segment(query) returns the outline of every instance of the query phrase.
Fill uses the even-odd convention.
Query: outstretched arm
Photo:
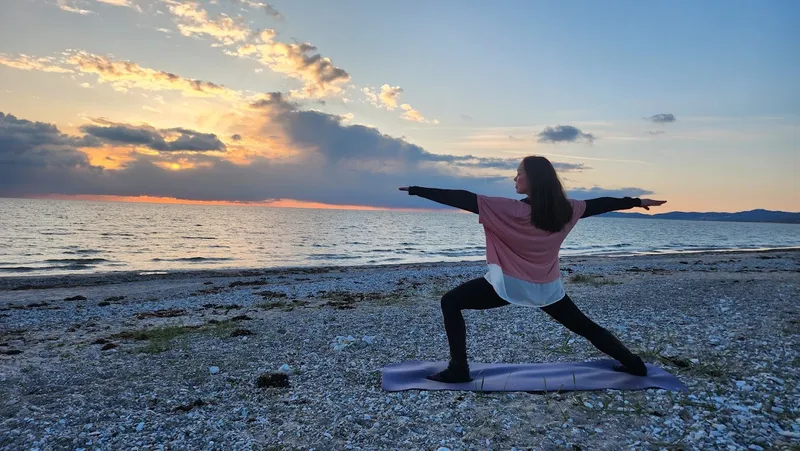
[[[414,186],[400,188],[399,190],[408,191],[409,195],[414,195],[426,198],[435,202],[472,212],[478,214],[477,194],[464,190],[457,190],[430,188]]]
[[[586,200],[586,209],[581,218],[585,218],[596,215],[618,210],[626,210],[641,205],[641,199],[628,197],[621,198],[609,197],[601,197],[597,198]]]
[[[619,210],[624,210],[636,207],[641,207],[648,211],[650,206],[658,206],[667,202],[648,199],[644,199],[627,197],[622,198],[606,197],[597,198],[586,200],[586,209],[581,218],[584,218],[609,212]]]

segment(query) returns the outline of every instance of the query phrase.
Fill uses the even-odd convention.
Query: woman
[[[641,376],[647,375],[647,369],[641,358],[629,351],[612,333],[593,322],[580,311],[565,292],[558,259],[560,246],[579,219],[616,210],[663,205],[665,201],[625,197],[621,198],[603,197],[584,201],[567,198],[560,181],[551,163],[545,157],[529,156],[524,158],[518,167],[515,179],[517,194],[528,194],[524,200],[479,195],[463,190],[449,190],[414,186],[399,188],[408,193],[478,214],[485,231],[488,272],[484,277],[471,280],[451,290],[442,297],[441,306],[451,357],[447,369],[427,377],[432,380],[448,383],[471,382],[467,358],[465,325],[461,309],[489,309],[513,304],[538,307],[570,330],[586,338],[601,351],[623,364],[615,369]]]

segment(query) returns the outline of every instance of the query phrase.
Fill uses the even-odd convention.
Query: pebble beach
[[[182,449],[401,449],[405,450],[518,449],[664,449],[797,450],[800,446],[800,250],[780,250],[611,257],[562,257],[561,267],[571,299],[591,318],[614,333],[645,360],[675,374],[689,389],[683,393],[662,390],[553,392],[410,391],[389,393],[381,389],[381,370],[385,365],[410,360],[444,361],[449,357],[438,302],[447,290],[485,273],[484,262],[254,270],[186,271],[163,274],[117,273],[95,275],[0,278],[0,448],[9,450]],[[589,344],[534,308],[511,306],[485,311],[464,311],[471,362],[567,362],[606,358]]]

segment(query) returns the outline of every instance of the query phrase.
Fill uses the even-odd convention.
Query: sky
[[[740,0],[692,2],[578,1],[443,1],[429,2],[207,0],[7,0],[0,2],[0,196],[282,206],[289,207],[389,209],[435,208],[441,206],[397,189],[410,185],[467,190],[486,195],[520,198],[513,188],[517,165],[526,155],[543,155],[553,162],[570,197],[631,196],[668,201],[652,213],[678,211],[800,210],[800,57],[800,3],[791,0],[758,2]]]

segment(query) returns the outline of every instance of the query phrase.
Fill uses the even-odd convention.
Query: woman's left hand
[[[654,206],[659,206],[667,202],[665,201],[654,200],[648,199],[641,199],[641,203],[640,207],[646,209],[644,210],[649,210],[649,207]]]
[[[407,186],[403,187],[400,187],[399,190],[404,191],[409,191],[409,187]]]

